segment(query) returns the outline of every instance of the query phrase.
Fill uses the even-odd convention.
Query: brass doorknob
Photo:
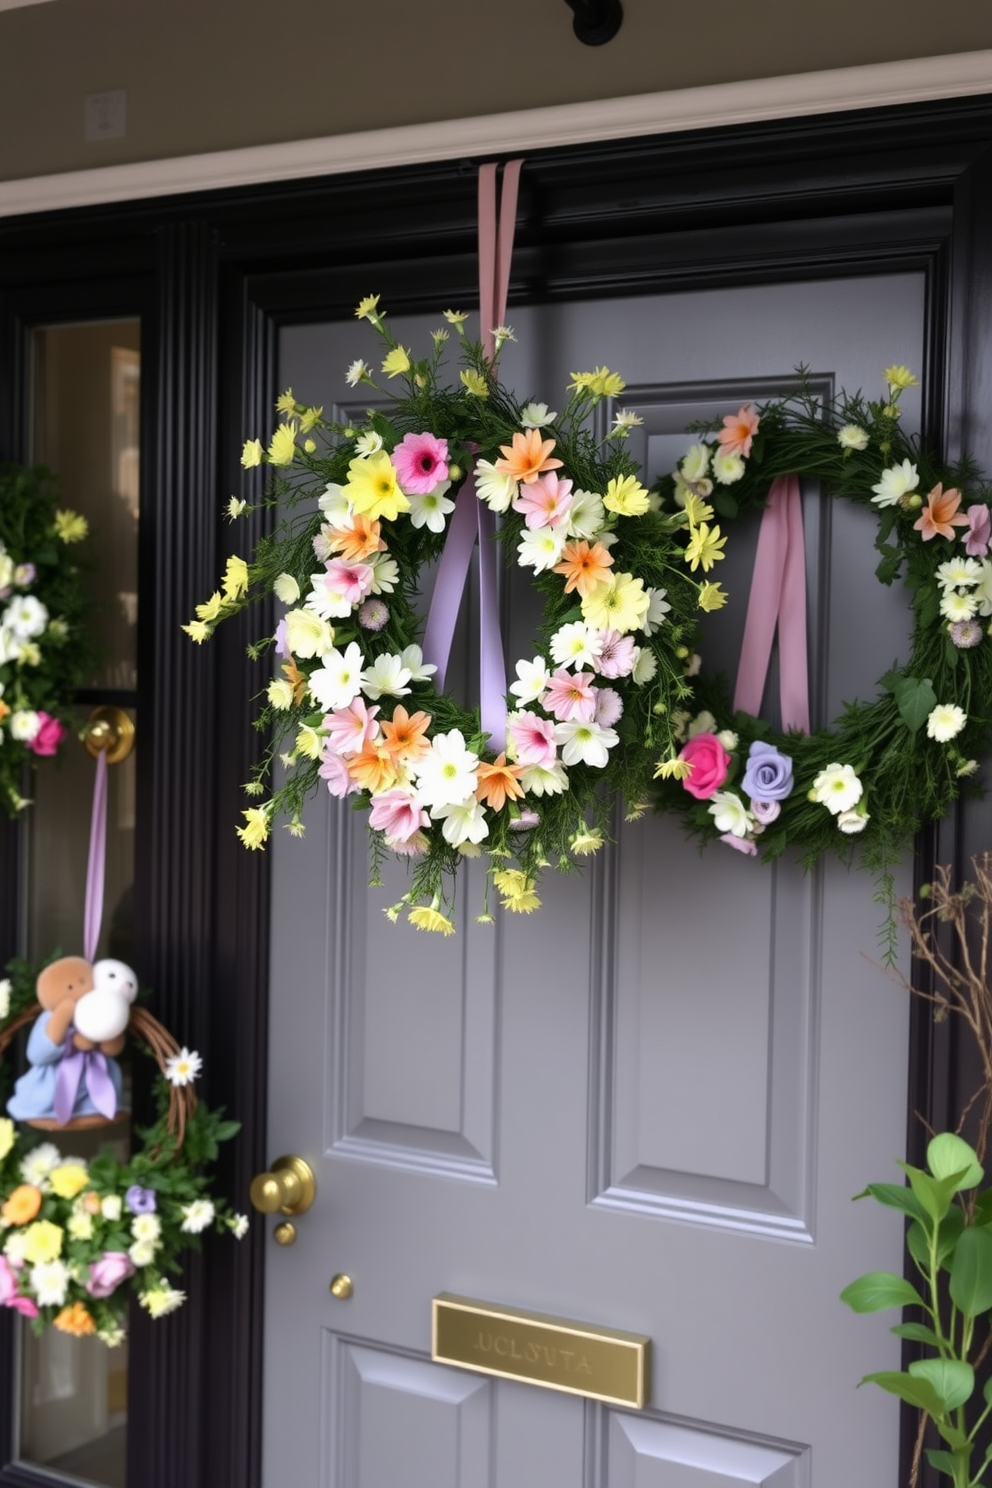
[[[254,1178],[250,1187],[250,1199],[253,1206],[262,1213],[302,1214],[312,1206],[316,1192],[316,1183],[312,1169],[302,1158],[290,1155],[281,1157],[272,1164],[271,1171],[261,1173]]]

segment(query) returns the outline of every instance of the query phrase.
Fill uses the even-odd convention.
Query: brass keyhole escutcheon
[[[354,1291],[354,1286],[351,1278],[342,1272],[333,1277],[329,1289],[332,1295],[338,1300],[345,1300],[351,1297]]]
[[[115,705],[104,705],[94,709],[82,731],[83,742],[89,754],[94,758],[105,752],[108,765],[120,763],[132,752],[135,739],[135,725],[129,714]]]
[[[298,1237],[295,1225],[290,1221],[283,1221],[274,1228],[273,1237],[277,1244],[284,1247],[293,1245]]]
[[[271,1171],[261,1173],[253,1179],[250,1189],[250,1201],[259,1212],[273,1214],[279,1212],[294,1216],[304,1213],[312,1206],[316,1192],[316,1184],[312,1168],[301,1158],[290,1154],[279,1158],[272,1164]]]

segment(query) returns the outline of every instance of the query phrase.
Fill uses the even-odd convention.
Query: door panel
[[[867,1368],[898,1367],[899,1347],[883,1318],[855,1318],[837,1301],[842,1285],[865,1269],[902,1267],[899,1216],[849,1204],[867,1178],[888,1172],[904,1141],[908,1004],[870,965],[879,918],[870,878],[832,862],[805,876],[792,861],[768,868],[712,846],[702,857],[669,820],[616,821],[616,841],[584,873],[545,876],[540,913],[477,926],[483,885],[473,863],[459,890],[456,939],[442,941],[380,918],[406,882],[402,867],[384,889],[368,890],[364,817],[321,798],[310,809],[306,839],[274,841],[270,1154],[298,1150],[315,1163],[319,1194],[293,1248],[268,1250],[265,1488],[287,1481],[286,1440],[294,1441],[293,1480],[329,1488],[408,1488],[423,1468],[432,1487],[703,1488],[741,1483],[818,1488],[849,1480],[851,1461],[872,1488],[896,1488],[898,1405],[855,1384]],[[642,446],[650,479],[669,468],[686,445],[685,422],[788,387],[795,365],[806,360],[823,390],[878,386],[883,360],[922,366],[923,278],[902,276],[517,309],[502,371],[523,396],[559,396],[571,371],[604,362],[628,377],[622,405],[643,413]],[[442,1290],[648,1334],[654,1342],[649,1409],[637,1416],[429,1363],[429,1301]],[[866,695],[904,645],[909,622],[901,597],[874,582],[871,514],[824,502],[804,490],[814,716],[830,718],[847,698]],[[282,332],[281,383],[328,408],[356,411],[343,368],[369,350],[367,329],[353,324],[296,326]],[[707,621],[703,665],[734,671],[758,524],[735,527],[723,580],[733,603]],[[503,585],[508,657],[530,656],[533,609],[526,581],[514,571]],[[432,320],[395,317],[392,329],[406,343],[425,344]],[[326,1288],[338,1270],[354,1277],[355,1296],[336,1302]],[[476,1454],[455,1452],[456,1421]]]

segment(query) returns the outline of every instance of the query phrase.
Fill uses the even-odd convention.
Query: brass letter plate
[[[515,1379],[627,1407],[644,1408],[649,1388],[650,1339],[645,1336],[498,1306],[443,1293],[432,1302],[432,1359],[487,1374]]]

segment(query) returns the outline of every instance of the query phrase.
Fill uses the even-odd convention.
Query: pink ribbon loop
[[[493,753],[506,749],[506,676],[498,606],[498,581],[494,514],[477,496],[474,477],[470,475],[459,490],[438,570],[424,636],[424,660],[436,666],[435,685],[442,692],[461,601],[477,540],[480,599],[480,717],[482,731],[489,735]],[[480,314],[481,337],[486,355],[491,361],[495,353],[494,329],[503,323],[506,309],[522,158],[511,160],[504,167],[499,214],[497,219],[497,164],[481,165],[478,182]]]
[[[797,476],[778,476],[771,486],[760,529],[733,704],[734,709],[759,717],[776,629],[778,629],[781,715],[782,729],[810,733],[807,648],[805,555],[801,501]]]

